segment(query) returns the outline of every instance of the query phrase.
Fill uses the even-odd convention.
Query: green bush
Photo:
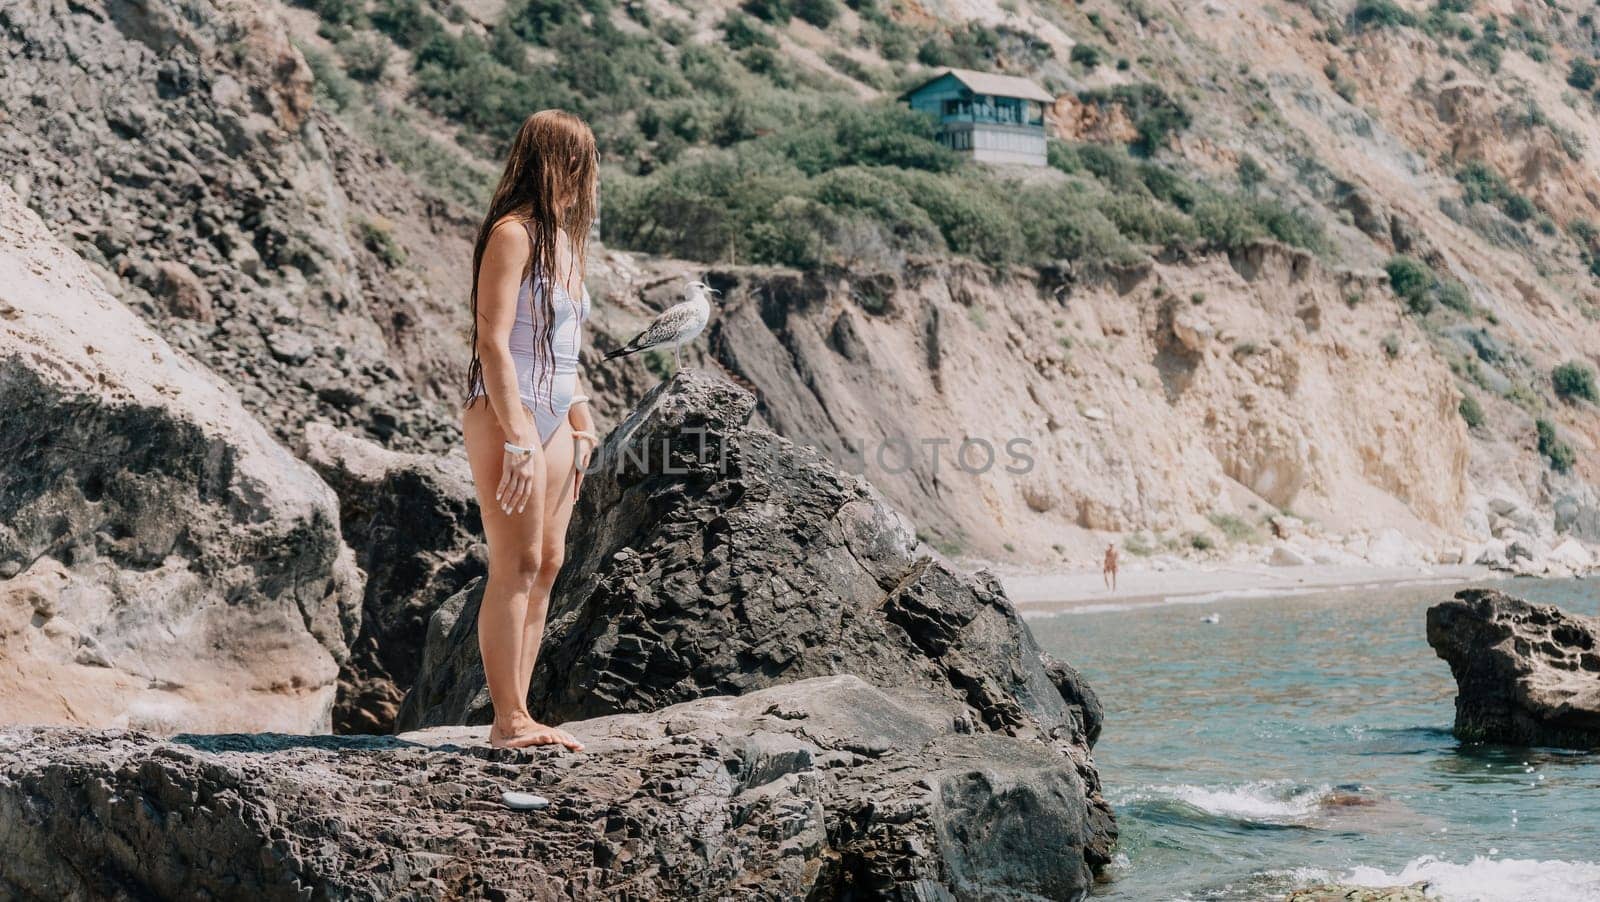
[[[371,220],[362,218],[356,221],[356,230],[365,247],[374,254],[390,268],[398,267],[406,261],[406,254],[393,236],[392,227],[388,221],[381,218]]]
[[[1418,24],[1416,18],[1392,0],[1360,0],[1349,15],[1349,30],[1358,31],[1374,28],[1412,27]]]
[[[1267,178],[1267,173],[1264,167],[1252,156],[1244,153],[1239,160],[1236,171],[1239,182],[1247,191],[1255,191]]]
[[[326,100],[336,108],[342,110],[349,106],[355,98],[357,88],[341,69],[324,55],[308,48],[300,48],[312,75],[315,95]]]
[[[839,3],[835,0],[798,0],[795,10],[795,14],[804,21],[818,28],[826,29],[836,20],[841,11]]]
[[[444,33],[443,27],[427,10],[421,0],[378,0],[369,15],[372,24],[403,47],[412,48],[418,47],[437,34]]]
[[[789,0],[744,0],[741,8],[758,18],[773,24],[786,24],[793,16],[795,11]]]
[[[1576,360],[1563,363],[1555,367],[1552,372],[1552,385],[1557,396],[1563,400],[1581,399],[1592,402],[1600,401],[1600,394],[1596,388],[1595,375],[1593,369]]]
[[[1470,429],[1480,428],[1485,422],[1485,414],[1481,405],[1473,395],[1464,393],[1458,405],[1459,414]]]
[[[1083,67],[1088,70],[1094,70],[1102,64],[1104,55],[1100,48],[1086,42],[1079,42],[1072,47],[1069,56],[1070,61]]]
[[[1404,301],[1409,309],[1418,314],[1425,314],[1432,309],[1433,301],[1430,293],[1436,279],[1430,267],[1421,261],[1404,255],[1390,258],[1386,266],[1390,286],[1394,293]]]
[[[1050,166],[1062,172],[1070,174],[1075,173],[1083,168],[1083,164],[1074,145],[1055,139],[1049,139],[1047,146],[1047,161]]]
[[[354,36],[335,45],[344,63],[345,70],[352,77],[363,82],[375,82],[382,76],[390,55],[390,49],[387,42],[373,35]]]
[[[1587,59],[1577,58],[1571,62],[1567,76],[1567,83],[1576,89],[1587,92],[1594,88],[1600,73],[1594,63]]]
[[[1463,313],[1471,313],[1473,309],[1469,291],[1461,282],[1452,281],[1440,281],[1437,286],[1437,298],[1440,304],[1450,309]]]
[[[755,47],[775,48],[778,44],[776,38],[751,16],[736,12],[731,12],[721,20],[719,27],[728,46],[736,51]]]
[[[1568,472],[1576,462],[1576,455],[1570,445],[1560,439],[1553,424],[1546,419],[1540,418],[1535,420],[1537,446],[1540,454],[1546,457],[1552,469],[1560,473]]]

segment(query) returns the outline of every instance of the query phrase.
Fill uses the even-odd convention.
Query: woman
[[[550,593],[563,558],[566,529],[595,439],[588,399],[576,393],[578,353],[590,299],[582,284],[587,239],[595,208],[597,159],[593,134],[581,120],[563,111],[547,110],[531,115],[519,130],[475,243],[472,281],[473,347],[463,431],[489,551],[488,575],[476,628],[494,713],[489,742],[497,748],[560,744],[577,751],[583,746],[566,732],[534,721],[527,707],[528,691],[544,628]]]

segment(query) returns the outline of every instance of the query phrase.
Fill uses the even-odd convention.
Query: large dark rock
[[[1448,662],[1458,685],[1454,732],[1461,739],[1523,745],[1600,748],[1600,619],[1565,613],[1554,606],[1533,604],[1494,590],[1459,591],[1453,599],[1431,607],[1427,614],[1427,639],[1441,658]]]
[[[314,472],[277,443],[218,379],[161,339],[107,292],[91,270],[50,236],[45,226],[7,187],[0,189],[0,449],[0,722],[118,724],[159,730],[328,729],[337,673],[360,622],[361,575],[340,535],[337,499]]]
[[[709,697],[651,713],[605,717],[566,725],[589,746],[586,754],[490,751],[482,746],[484,729],[444,728],[390,738],[272,735],[182,736],[165,743],[145,734],[21,729],[0,732],[0,891],[6,898],[493,899],[1081,899],[1092,881],[1083,850],[1094,838],[1084,816],[1082,781],[1072,763],[1039,742],[995,732],[960,733],[949,698],[910,689],[888,694],[847,675],[785,684],[739,697]],[[538,792],[553,802],[543,813],[508,812],[496,800],[507,788]]]
[[[485,570],[480,519],[467,461],[460,453],[444,456],[396,452],[323,423],[311,423],[305,431],[303,455],[339,497],[342,532],[367,577],[361,628],[343,668],[333,716],[334,731],[342,733],[392,733],[399,704],[416,675],[429,619],[440,604]]]
[[[1045,742],[1079,765],[1096,834],[1085,846],[1093,864],[1107,861],[1115,830],[1088,753],[1100,720],[1098,701],[1069,668],[1050,665],[992,576],[963,574],[919,552],[915,532],[862,481],[765,429],[748,425],[755,399],[741,388],[709,375],[681,374],[655,390],[606,440],[575,515],[529,702],[535,716],[555,722],[661,707],[710,695],[741,694],[810,677],[847,673],[884,688],[911,687],[953,702],[972,729]],[[447,602],[434,617],[418,682],[401,709],[401,728],[488,721],[490,714],[473,628],[480,590],[474,588]]]

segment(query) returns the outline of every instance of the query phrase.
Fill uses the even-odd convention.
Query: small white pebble
[[[500,798],[505,805],[513,810],[530,811],[541,810],[549,806],[549,800],[536,794],[513,791],[505,791]]]
[[[1546,779],[1546,775],[1542,774],[1538,774],[1538,781],[1542,781]]]

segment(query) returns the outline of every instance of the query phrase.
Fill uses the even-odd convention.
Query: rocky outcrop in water
[[[1459,591],[1453,599],[1431,607],[1427,614],[1427,639],[1441,658],[1448,662],[1458,685],[1454,732],[1461,739],[1523,745],[1600,749],[1600,619],[1570,614],[1550,605],[1536,605],[1494,590]]]
[[[0,722],[121,724],[154,728],[327,730],[338,670],[359,625],[362,579],[339,533],[338,500],[314,472],[280,447],[220,381],[157,336],[105,290],[83,262],[49,236],[43,223],[8,189],[0,186],[0,448],[6,449],[0,505]]]
[[[334,730],[343,733],[387,733],[393,730],[399,703],[416,676],[429,619],[440,604],[485,570],[481,530],[474,490],[466,459],[459,453],[443,457],[395,452],[322,423],[310,423],[305,432],[303,455],[339,497],[342,532],[367,578],[360,631],[341,672],[339,697],[334,710]]]
[[[22,899],[155,897],[417,899],[687,899],[692,898],[1079,899],[1091,884],[1083,850],[1092,839],[1077,769],[1045,744],[996,732],[960,730],[947,699],[906,688],[890,694],[846,675],[784,684],[742,696],[701,699],[650,713],[612,716],[566,724],[588,747],[587,753],[488,751],[482,729],[444,728],[392,737],[180,736],[166,743],[144,734],[13,729],[0,735],[0,892]],[[540,793],[553,803],[541,813],[509,812],[497,799],[508,788]]]

